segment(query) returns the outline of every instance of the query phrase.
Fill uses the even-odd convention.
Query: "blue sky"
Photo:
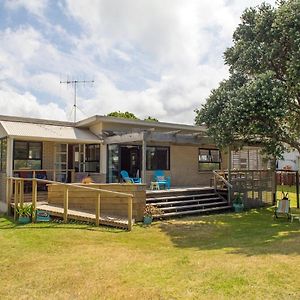
[[[204,103],[212,88],[216,88],[220,81],[229,75],[222,58],[223,51],[231,44],[232,34],[239,21],[240,15],[246,7],[258,5],[263,1],[249,0],[188,0],[59,0],[0,0],[0,114],[68,120],[72,120],[73,87],[60,84],[60,80],[95,80],[94,84],[81,85],[78,89],[78,119],[97,114],[106,114],[114,110],[131,111],[141,118],[153,116],[162,121],[177,122],[191,124],[194,118],[194,109],[198,108]],[[267,1],[273,5],[275,1]]]

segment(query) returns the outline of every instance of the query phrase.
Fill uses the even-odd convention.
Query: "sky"
[[[113,111],[131,111],[140,118],[151,116],[166,122],[193,124],[195,115],[194,110],[204,104],[212,89],[217,87],[221,80],[228,78],[228,69],[223,60],[223,52],[232,45],[232,34],[239,23],[242,12],[247,7],[259,5],[263,1],[251,0],[83,0],[0,0],[0,114],[73,121],[74,86],[59,81],[83,80],[95,82],[77,85],[77,120],[89,117],[96,114],[103,115]],[[275,0],[269,0],[268,3],[274,4]]]

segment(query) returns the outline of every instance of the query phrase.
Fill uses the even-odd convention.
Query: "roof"
[[[153,128],[167,129],[180,130],[190,132],[206,132],[207,128],[204,126],[189,125],[164,122],[157,122],[141,120],[137,120],[121,118],[106,116],[96,115],[91,117],[77,122],[75,126],[78,127],[89,127],[97,123],[102,122],[115,123],[127,125],[136,125],[137,127],[142,126]]]
[[[71,126],[61,125],[62,126],[56,125],[38,123],[34,123],[15,121],[5,121],[1,120],[0,123],[2,131],[2,135],[11,137],[15,138],[35,140],[59,141],[70,142],[100,143],[102,140],[98,137],[86,129],[76,128]]]

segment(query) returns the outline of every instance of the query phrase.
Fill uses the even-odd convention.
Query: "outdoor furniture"
[[[281,200],[278,200],[277,202],[277,206],[275,208],[274,213],[274,217],[278,218],[279,217],[288,217],[286,218],[291,219],[290,203],[290,199],[289,201],[286,196]]]
[[[122,178],[124,182],[129,183],[142,183],[141,180],[141,178],[135,178],[129,177],[129,175],[127,171],[123,170],[122,169],[121,173],[120,173]]]
[[[153,190],[159,190],[160,188],[159,187],[159,183],[154,181],[152,181],[150,185],[150,189]]]
[[[291,216],[291,221],[292,223],[294,219],[298,219],[298,220],[300,224],[300,213],[296,214],[292,213]]]
[[[160,189],[161,185],[162,186],[165,188],[170,189],[171,181],[170,176],[166,176],[164,175],[164,171],[160,170],[155,170],[154,173],[154,179],[153,181],[158,183]]]

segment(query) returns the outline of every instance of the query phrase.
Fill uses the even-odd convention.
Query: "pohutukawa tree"
[[[200,110],[196,110],[197,115],[195,119],[197,125],[206,123],[209,133],[220,147],[234,145],[239,148],[246,144],[260,143],[266,153],[273,156],[280,157],[284,150],[289,147],[296,149],[300,152],[300,0],[291,0],[289,1],[279,1],[276,7],[264,4],[254,8],[246,9],[242,15],[241,21],[233,35],[233,45],[224,52],[225,62],[229,67],[230,74],[229,79],[222,81],[218,88],[213,90],[208,98],[206,103]]]

